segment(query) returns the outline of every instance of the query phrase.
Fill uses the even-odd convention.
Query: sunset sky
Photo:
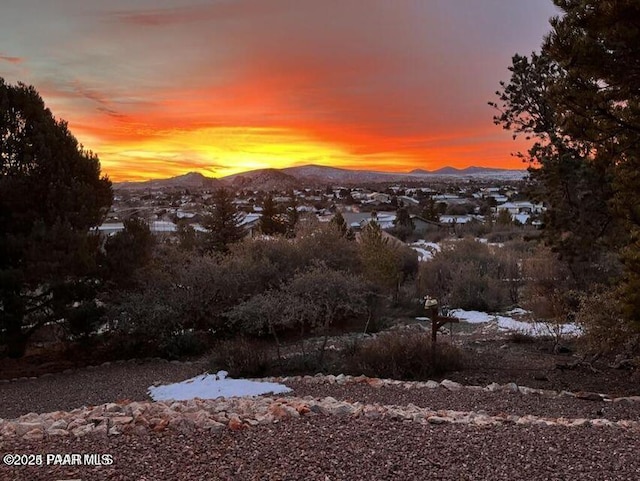
[[[3,0],[0,9],[0,76],[11,83],[19,81],[34,85],[56,117],[67,120],[77,138],[100,157],[103,171],[113,180],[143,180],[197,171],[209,176],[223,176],[249,169],[317,164],[348,168],[396,171],[477,165],[520,169],[526,167],[510,153],[527,148],[492,123],[493,110],[486,103],[494,99],[499,80],[507,80],[511,55],[538,50],[544,34],[549,30],[548,19],[557,12],[549,0],[35,0]]]

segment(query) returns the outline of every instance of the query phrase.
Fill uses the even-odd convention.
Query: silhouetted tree
[[[278,207],[274,201],[272,195],[268,193],[263,200],[262,211],[259,226],[262,233],[266,235],[270,235],[285,234],[287,226],[280,217],[281,213]]]
[[[237,210],[233,202],[234,198],[229,191],[223,188],[215,190],[213,197],[213,204],[203,221],[203,225],[208,231],[204,241],[205,249],[211,252],[217,252],[226,253],[229,249],[229,245],[239,241],[245,236],[245,231],[241,224],[241,215]]]
[[[47,322],[66,318],[70,311],[93,301],[91,291],[97,266],[98,237],[90,230],[102,223],[112,203],[111,182],[101,174],[98,158],[79,144],[64,121],[55,119],[35,89],[22,84],[9,85],[0,77],[0,343],[5,345],[8,354],[15,357],[21,356],[32,333]]]

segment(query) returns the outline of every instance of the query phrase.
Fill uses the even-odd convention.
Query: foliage
[[[403,280],[415,274],[418,265],[416,253],[403,244],[391,242],[389,237],[385,236],[377,222],[372,221],[365,226],[360,234],[359,252],[365,278],[393,295],[394,302],[398,301],[399,288]]]
[[[105,254],[103,260],[103,267],[105,271],[105,276],[118,284],[125,285],[131,281],[131,276],[135,270],[147,264],[151,258],[154,240],[148,224],[141,218],[132,218],[123,221],[124,229],[114,234],[107,239],[104,246]]]
[[[495,250],[483,243],[470,239],[465,239],[444,246],[431,260],[421,265],[419,277],[419,288],[421,293],[437,298],[442,305],[470,310],[498,311],[515,303],[517,296],[517,286],[511,285],[519,278],[516,257],[506,255],[505,251]]]
[[[85,302],[72,295],[81,282],[91,289],[96,272],[97,237],[89,231],[100,224],[110,207],[112,199],[111,182],[101,175],[98,158],[81,146],[68,129],[64,121],[56,120],[34,88],[21,84],[9,85],[0,77],[0,205],[0,343],[7,345],[9,355],[20,357],[31,334],[45,323],[61,317],[76,302]]]
[[[287,229],[287,223],[283,221],[280,210],[274,201],[272,195],[268,194],[263,200],[262,211],[259,223],[260,230],[265,235],[282,235],[286,233]]]
[[[640,348],[640,332],[636,327],[622,321],[623,317],[623,306],[620,300],[619,289],[596,286],[592,291],[581,296],[579,300],[579,308],[576,314],[576,321],[583,327],[585,334],[583,338],[588,352],[606,355],[622,353],[628,355],[637,355]]]
[[[446,373],[464,368],[464,357],[461,351],[450,344],[442,342],[436,346],[436,353],[433,357],[430,334],[412,332],[404,333],[394,332],[379,335],[376,339],[363,344],[353,346],[346,360],[346,370],[354,374],[363,374],[367,376],[407,380],[427,380]]]
[[[212,205],[208,213],[204,218],[203,225],[208,231],[205,236],[204,243],[206,251],[226,253],[229,249],[229,245],[240,241],[245,235],[244,229],[241,225],[241,216],[233,203],[234,197],[230,192],[223,188],[215,189],[212,199]]]
[[[359,273],[361,269],[360,259],[358,255],[358,246],[350,240],[350,234],[354,235],[351,230],[344,231],[340,226],[333,222],[321,223],[316,220],[305,219],[305,225],[297,230],[295,247],[301,262],[300,267],[308,266],[320,262],[332,269]]]
[[[393,234],[401,240],[405,242],[415,229],[414,223],[413,222],[406,207],[402,206],[397,209],[396,214],[396,218],[394,222]]]
[[[347,225],[343,215],[339,210],[333,217],[330,222],[330,224],[336,227],[341,236],[349,240],[355,240],[355,235],[352,229]]]
[[[609,252],[618,252],[625,268],[623,282],[624,318],[640,323],[640,298],[637,294],[640,283],[639,243],[640,233],[640,154],[640,92],[637,87],[640,76],[640,60],[637,45],[640,41],[640,31],[637,27],[640,5],[633,1],[554,0],[564,14],[551,20],[552,30],[545,40],[540,55],[532,54],[530,58],[516,55],[513,60],[511,80],[497,93],[502,104],[495,123],[536,140],[527,157],[539,167],[532,172],[539,198],[549,203],[549,209],[545,221],[547,238],[562,260],[567,261],[573,277],[582,291],[598,279],[598,274]]]
[[[272,349],[270,345],[264,341],[256,340],[250,340],[244,337],[240,337],[232,340],[226,340],[216,343],[212,350],[212,356],[210,362],[211,372],[217,372],[223,370],[227,371],[231,377],[264,377],[273,374],[272,370],[276,364],[276,360]]]

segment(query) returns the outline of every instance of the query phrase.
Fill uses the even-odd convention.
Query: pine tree
[[[293,192],[290,197],[290,201],[286,208],[286,228],[285,235],[289,238],[294,238],[296,234],[296,227],[298,223],[300,218],[300,214],[298,210],[298,205],[297,200]]]
[[[265,235],[281,235],[286,233],[287,225],[282,220],[280,216],[280,211],[275,203],[271,194],[267,194],[263,200],[262,211],[259,224],[261,232]]]
[[[233,202],[234,198],[228,190],[221,188],[214,191],[212,199],[212,205],[208,213],[203,222],[203,226],[208,230],[204,241],[205,249],[210,252],[215,252],[226,253],[229,249],[229,245],[237,242],[246,236],[244,229],[241,225],[241,215],[237,210]]]
[[[536,144],[522,157],[533,161],[536,168],[531,171],[539,200],[547,201],[549,208],[545,221],[547,238],[564,260],[568,260],[576,282],[584,286],[590,282],[606,282],[608,276],[617,274],[610,260],[601,260],[611,252],[618,252],[625,268],[623,287],[627,318],[640,323],[640,297],[636,294],[640,281],[640,188],[640,48],[640,29],[636,26],[640,15],[640,3],[634,0],[553,0],[564,14],[551,20],[552,30],[543,43],[541,54],[532,54],[530,58],[516,55],[513,60],[511,81],[498,93],[502,105],[491,104],[502,111],[494,119],[505,128],[534,139]]]
[[[81,309],[93,301],[92,291],[97,273],[98,238],[90,232],[104,220],[112,201],[111,181],[101,175],[99,160],[94,154],[84,149],[70,132],[65,122],[54,118],[35,89],[21,84],[11,86],[0,77],[0,342],[6,346],[8,354],[15,357],[21,356],[32,333],[50,320],[67,319],[71,309]]]
[[[348,227],[342,214],[339,210],[333,217],[330,222],[337,230],[341,236],[349,240],[355,240],[355,235],[352,229]]]
[[[415,226],[406,207],[404,205],[400,205],[396,212],[396,218],[394,221],[394,227],[393,231],[394,235],[404,242],[414,232]]]

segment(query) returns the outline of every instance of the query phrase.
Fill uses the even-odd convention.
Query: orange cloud
[[[26,28],[13,32],[18,43],[43,45],[42,38],[65,38],[65,43],[39,51],[34,83],[56,115],[67,120],[77,138],[100,156],[103,168],[114,180],[159,178],[192,170],[219,176],[254,168],[281,167],[306,163],[396,171],[470,165],[522,168],[520,160],[509,156],[512,151],[527,149],[523,142],[512,142],[509,135],[493,125],[487,102],[507,72],[508,59],[537,17],[544,26],[547,8],[523,2],[497,1],[476,8],[470,2],[366,0],[325,0],[321,1],[255,0],[182,3],[181,7],[159,8],[150,0],[139,0],[133,9],[125,0],[102,2],[86,0],[83,4],[81,28],[67,15],[56,23],[57,8],[47,7],[51,20],[42,29]],[[534,49],[545,29],[537,25],[529,36],[536,39],[527,50]],[[0,56],[0,60],[17,64],[22,57]]]

